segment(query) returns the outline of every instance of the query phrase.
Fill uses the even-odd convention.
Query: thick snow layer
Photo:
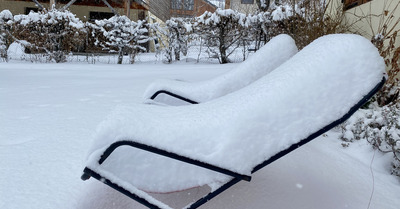
[[[5,20],[9,20],[13,18],[13,17],[12,13],[8,10],[4,10],[0,12],[0,21]]]
[[[75,14],[71,13],[72,12],[65,10],[67,11],[50,10],[49,12],[45,13],[38,13],[32,12],[26,15],[15,15],[14,18],[15,21],[18,22],[23,25],[32,24],[36,24],[40,23],[45,24],[57,24],[60,22],[64,21],[68,21],[69,26],[70,26],[77,29],[83,29],[84,25],[82,21],[77,18],[76,18]]]
[[[287,35],[278,35],[245,61],[240,64],[234,69],[227,73],[212,79],[200,82],[192,83],[175,80],[158,80],[152,83],[147,89],[144,94],[144,99],[147,100],[151,98],[155,92],[162,90],[166,90],[184,97],[199,103],[211,100],[213,99],[230,93],[246,86],[252,82],[267,74],[292,57],[298,50],[293,39]],[[178,104],[174,101],[172,101],[168,98],[161,100],[162,96],[161,94],[158,99],[156,96],[156,101],[171,104]]]
[[[24,58],[26,55],[25,51],[25,47],[21,43],[13,42],[9,47],[7,51],[8,57],[11,59],[20,59],[18,60],[24,59]],[[24,40],[23,43],[25,43]]]
[[[195,81],[205,80],[225,73],[238,64],[197,64],[182,62],[169,65],[139,62],[134,65],[88,64],[84,61],[79,63],[43,64],[12,60],[8,63],[0,63],[0,160],[0,209],[147,209],[145,207],[100,182],[93,179],[86,181],[80,179],[87,150],[91,144],[90,138],[93,131],[115,105],[139,103],[143,92],[148,84],[156,78],[176,78]],[[234,186],[203,206],[202,209],[242,209],[246,208],[255,209],[261,208],[276,209],[288,208],[303,209],[336,209],[341,208],[366,209],[372,193],[371,209],[400,209],[400,181],[389,173],[392,156],[374,152],[364,139],[356,142],[344,150],[336,132],[332,130],[324,137],[320,137],[255,173],[251,182],[242,182]],[[198,196],[199,190],[196,188],[173,196],[163,194],[162,199],[179,205],[187,197]]]
[[[119,140],[130,140],[140,142],[225,168],[238,173],[249,175],[254,167],[278,152],[303,139],[346,114],[349,110],[379,83],[384,75],[384,64],[375,47],[366,39],[356,35],[330,35],[318,39],[269,74],[240,90],[214,100],[197,105],[177,106],[136,105],[118,106],[98,128],[88,158],[87,166],[101,173],[112,173],[114,181],[118,182],[122,179],[145,191],[164,192],[180,190],[214,182],[223,182],[227,180],[226,176],[152,154],[127,147],[119,149],[102,165],[98,166],[98,160],[106,148],[112,143]]]

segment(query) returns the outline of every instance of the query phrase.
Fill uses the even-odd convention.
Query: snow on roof
[[[130,140],[142,143],[215,165],[242,174],[249,175],[254,167],[278,152],[303,139],[344,115],[380,82],[385,73],[385,65],[376,48],[366,39],[357,35],[341,35],[329,35],[316,40],[269,74],[249,85],[235,92],[211,101],[196,105],[176,106],[161,106],[141,104],[117,107],[97,129],[87,163],[88,167],[120,184],[126,184],[146,191],[161,192],[175,191],[212,183],[226,182],[230,177],[143,151],[128,147],[120,147],[101,166],[97,162],[106,148],[112,143],[119,140]]]

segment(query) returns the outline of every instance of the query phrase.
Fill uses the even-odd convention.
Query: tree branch
[[[43,5],[42,5],[36,0],[32,0],[36,5],[37,6],[38,6],[40,10],[43,10],[44,9]]]
[[[113,15],[119,16],[118,12],[106,1],[108,0],[102,0],[107,6],[107,7],[111,8],[109,9],[115,14]]]

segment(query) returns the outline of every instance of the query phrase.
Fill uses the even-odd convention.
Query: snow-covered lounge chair
[[[246,60],[233,69],[226,73],[209,80],[193,83],[176,80],[157,80],[148,86],[144,94],[144,99],[145,103],[150,103],[154,102],[172,105],[176,105],[195,104],[205,102],[233,92],[246,86],[270,72],[297,53],[298,50],[293,39],[287,35],[283,34],[277,36],[272,39],[264,46]]]
[[[209,185],[211,192],[184,208],[196,208],[227,189],[241,180],[250,181],[253,173],[324,133],[347,119],[379,90],[385,81],[385,65],[376,48],[366,39],[357,35],[327,35],[313,42],[275,70],[251,84],[235,92],[208,102],[196,105],[176,106],[163,106],[139,104],[135,106],[120,106],[99,126],[81,179],[95,178],[150,208],[169,208],[171,207],[155,199],[146,192],[165,193],[180,191],[190,188]]]

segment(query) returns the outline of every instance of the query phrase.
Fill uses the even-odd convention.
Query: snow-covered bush
[[[376,149],[384,153],[391,153],[393,157],[391,173],[400,177],[400,104],[385,106],[381,107],[375,103],[376,104],[371,104],[369,109],[361,109],[356,114],[343,124],[340,126],[341,132],[341,138],[344,142],[342,143],[345,148],[350,145],[349,143],[356,140],[365,139]]]
[[[87,22],[86,21],[85,26],[87,33],[85,48],[85,52],[88,53],[93,53],[102,52],[104,47],[103,45],[107,40],[103,33],[101,29],[97,24],[91,22]]]
[[[196,18],[193,26],[196,34],[203,40],[205,44],[208,48],[209,55],[213,57],[218,57],[220,63],[228,63],[229,61],[228,57],[234,52],[234,50],[240,46],[240,40],[247,34],[245,30],[250,26],[250,22],[247,21],[246,15],[229,9],[225,10],[217,9],[214,13],[206,12],[202,15]]]
[[[247,21],[251,23],[251,26],[247,28],[248,34],[248,38],[254,41],[254,50],[258,50],[262,46],[267,43],[270,39],[280,33],[273,32],[272,27],[272,19],[271,12],[267,11],[268,12],[261,12],[251,15],[251,14],[247,16]]]
[[[46,53],[49,60],[53,60],[58,63],[66,61],[66,55],[72,51],[78,51],[82,46],[82,40],[86,32],[82,21],[75,17],[75,15],[68,11],[59,11],[55,9],[48,11],[32,12],[27,15],[18,15],[14,16],[13,34],[16,39],[27,41],[29,44],[25,46],[32,53]]]
[[[400,12],[400,1],[387,1],[384,6],[380,15],[372,17],[378,19],[380,24],[377,26],[372,24],[370,20],[372,14],[362,17],[362,20],[368,20],[370,21],[366,21],[371,29],[373,35],[374,36],[370,37],[372,43],[379,49],[380,55],[384,58],[387,69],[387,73],[388,75],[387,80],[383,88],[378,93],[375,98],[379,105],[382,106],[393,104],[399,102],[400,87],[400,80],[399,82],[400,72],[400,46],[396,45],[397,39],[400,33],[400,29],[397,28],[400,24],[400,17],[396,15]],[[394,5],[393,9],[388,8],[392,4]]]
[[[95,20],[95,25],[91,27],[95,27],[95,31],[102,34],[104,38],[100,39],[96,38],[95,44],[98,45],[111,52],[116,51],[118,52],[118,64],[122,64],[124,52],[130,55],[130,63],[134,63],[135,57],[138,53],[147,50],[141,45],[149,41],[148,32],[146,26],[145,21],[137,21],[139,22],[131,21],[127,16],[114,16],[109,19],[103,20]]]
[[[260,11],[264,11],[268,10],[271,2],[271,0],[256,0],[256,3]],[[275,0],[273,0],[274,3]]]
[[[186,56],[188,48],[189,35],[192,31],[192,24],[189,19],[177,18],[172,18],[167,20],[164,27],[158,29],[158,33],[159,33],[166,37],[166,41],[167,41],[166,45],[163,50],[165,57],[167,62],[170,63],[174,60],[180,60],[181,53]]]
[[[333,0],[327,0],[325,1],[298,1],[298,3],[292,3],[295,1],[285,1],[278,5],[273,4],[266,13],[270,13],[270,17],[269,22],[264,23],[269,36],[274,36],[283,33],[291,35],[294,38],[299,49],[302,49],[314,40],[320,37],[328,34],[349,32],[350,25],[343,21],[344,15],[342,4],[340,4],[333,11],[327,9],[333,7]]]
[[[12,13],[8,10],[4,10],[0,12],[0,60],[8,61],[8,57],[7,53],[8,47],[9,47],[11,43],[10,32],[10,26],[12,25],[13,17]]]
[[[28,45],[28,43],[24,43],[24,41],[16,41],[12,43],[11,43],[7,51],[7,55],[10,60],[12,59],[19,60],[24,60],[28,61],[33,59],[32,58],[31,55],[27,55],[25,52],[25,45]]]

